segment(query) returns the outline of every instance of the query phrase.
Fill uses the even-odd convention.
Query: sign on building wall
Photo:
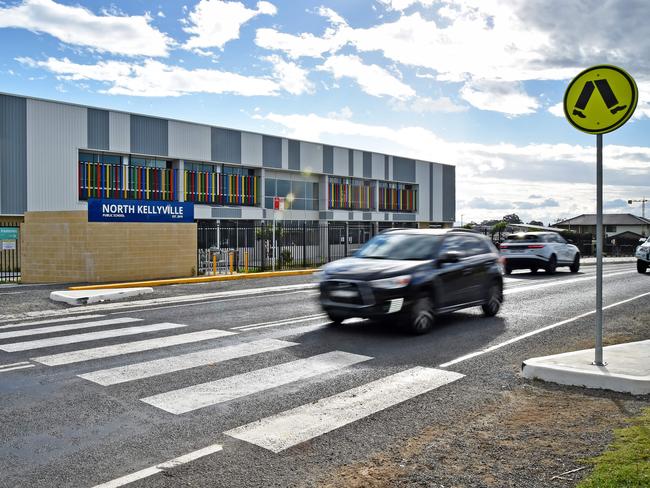
[[[15,227],[0,227],[0,241],[5,240],[17,240],[19,235],[19,228]]]
[[[194,219],[194,204],[190,202],[159,202],[135,200],[107,199],[88,199],[88,222],[139,222],[162,223],[192,223]]]

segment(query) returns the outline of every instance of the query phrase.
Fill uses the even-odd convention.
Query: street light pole
[[[646,202],[650,201],[646,198],[644,197],[640,199],[630,199],[628,200],[628,204],[636,203],[638,202],[642,203],[642,217],[645,218],[645,206]]]

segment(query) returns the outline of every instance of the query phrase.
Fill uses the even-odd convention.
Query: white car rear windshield
[[[545,242],[540,235],[530,234],[514,234],[510,235],[506,238],[506,242],[511,242],[515,243],[520,242],[524,243],[539,242]]]

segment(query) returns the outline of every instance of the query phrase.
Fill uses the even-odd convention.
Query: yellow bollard
[[[248,255],[248,251],[245,251],[244,254],[244,269],[245,273],[248,273],[248,260],[249,256]]]
[[[213,275],[216,275],[217,273],[217,258],[216,254],[213,254]]]
[[[229,266],[230,274],[233,274],[234,260],[234,252],[230,251],[232,252],[229,252]]]

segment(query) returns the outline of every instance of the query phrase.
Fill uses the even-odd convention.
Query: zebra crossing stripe
[[[51,323],[68,322],[79,320],[84,320],[103,317],[106,315],[97,314],[92,315],[88,315],[74,316],[55,319],[40,320],[23,322],[17,323],[12,323],[0,326],[0,330],[4,329],[13,328],[23,327],[33,325],[38,325]]]
[[[232,359],[244,357],[280,349],[296,345],[297,343],[271,339],[264,339],[256,341],[216,348],[144,362],[86,373],[77,376],[101,385],[106,386],[122,383],[202,366],[223,362]]]
[[[186,454],[165,462],[121,477],[95,486],[94,488],[117,488],[151,476],[175,467],[214,453],[222,450],[222,445],[215,444],[205,448]]]
[[[134,353],[163,348],[178,345],[197,342],[229,336],[236,334],[233,332],[213,329],[208,330],[137,341],[106,346],[97,347],[86,349],[31,358],[34,361],[49,366],[56,366]]]
[[[423,367],[416,367],[407,370],[305,405],[245,425],[225,432],[229,436],[257,445],[276,453],[336,429],[459,379],[465,375],[449,371]]]
[[[118,337],[165,330],[176,328],[186,327],[186,325],[171,323],[158,323],[149,325],[110,330],[96,332],[77,334],[59,337],[5,344],[0,345],[0,350],[8,352],[13,352],[29,350],[91,341],[102,339]]]
[[[174,414],[181,414],[208,406],[224,402],[333,371],[372,359],[371,357],[338,351],[334,351],[257,370],[206,383],[196,385],[144,398],[141,400],[153,406]]]
[[[36,335],[72,330],[97,327],[142,321],[143,319],[125,317],[123,318],[109,319],[105,320],[62,325],[45,327],[27,330],[23,329],[15,331],[0,333],[0,340],[17,337]]]

